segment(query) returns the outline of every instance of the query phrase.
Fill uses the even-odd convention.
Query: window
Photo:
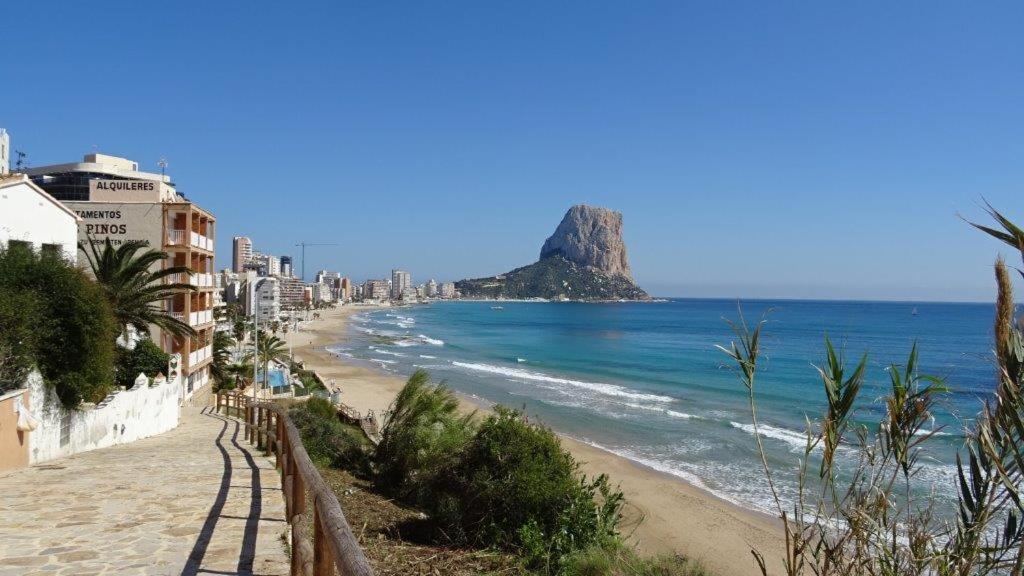
[[[25,250],[32,251],[33,246],[31,242],[21,240],[17,240],[11,239],[8,243],[8,249],[13,251],[14,250]]]
[[[60,257],[62,254],[62,247],[58,244],[54,244],[44,243],[41,247],[41,253],[46,256],[55,257]]]

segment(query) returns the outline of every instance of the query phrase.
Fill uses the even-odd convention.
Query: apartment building
[[[210,383],[209,366],[212,360],[212,342],[215,325],[213,315],[215,285],[214,250],[216,220],[213,214],[178,194],[169,177],[163,174],[139,172],[137,162],[107,155],[91,154],[81,163],[37,167],[28,171],[31,178],[41,188],[49,192],[48,185],[65,199],[61,202],[81,218],[77,240],[84,244],[102,245],[109,238],[114,247],[130,240],[144,242],[169,254],[169,259],[154,266],[186,266],[192,274],[181,274],[170,281],[193,284],[198,289],[193,293],[176,295],[165,304],[168,312],[191,326],[198,333],[195,337],[178,338],[155,328],[150,335],[167,353],[180,354],[184,385],[183,396],[187,398]]]

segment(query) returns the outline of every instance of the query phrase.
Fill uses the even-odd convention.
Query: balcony
[[[172,229],[168,231],[168,245],[181,246],[186,245],[186,230]]]
[[[189,366],[190,368],[210,358],[212,354],[212,345],[208,345],[204,347],[194,351],[189,354]]]
[[[169,311],[168,314],[175,319],[184,323],[185,321],[185,314],[184,312],[176,311]]]
[[[189,278],[189,283],[199,288],[208,288],[214,286],[213,274],[195,273],[197,274],[191,274]]]
[[[213,240],[195,232],[191,232],[191,246],[209,251],[213,251]]]
[[[213,310],[203,310],[205,311],[190,312],[189,324],[192,326],[197,326],[213,322]]]

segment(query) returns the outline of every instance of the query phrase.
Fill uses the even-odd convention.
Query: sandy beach
[[[765,515],[743,509],[674,477],[639,465],[626,459],[563,436],[563,443],[582,464],[583,471],[589,475],[608,473],[614,483],[619,483],[628,501],[624,531],[642,552],[652,554],[677,552],[701,561],[710,571],[721,576],[755,576],[761,574],[749,550],[753,547],[765,554],[773,573],[777,572],[784,547],[781,527],[777,521]],[[367,307],[348,306],[320,311],[321,319],[304,323],[301,331],[288,334],[287,338],[294,347],[295,356],[341,390],[343,402],[364,413],[371,410],[378,414],[385,412],[404,382],[399,376],[349,364],[324,350],[324,346],[347,340],[347,319],[352,314],[371,309]],[[468,399],[461,398],[467,409],[481,408]]]

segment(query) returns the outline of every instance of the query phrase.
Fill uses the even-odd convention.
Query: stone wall
[[[32,412],[40,421],[39,427],[29,434],[29,462],[35,464],[82,452],[131,442],[176,428],[179,421],[180,377],[153,386],[139,385],[112,394],[96,405],[86,404],[76,410],[68,410],[62,407],[55,395],[47,388],[38,372],[33,372],[28,382]]]

